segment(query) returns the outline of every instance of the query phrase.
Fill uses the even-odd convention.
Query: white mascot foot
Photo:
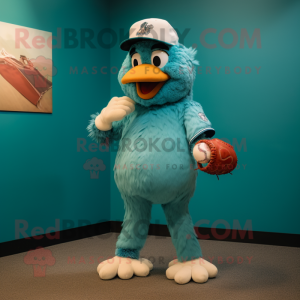
[[[184,284],[188,283],[191,279],[195,282],[200,283],[204,283],[208,281],[208,278],[213,278],[217,276],[218,270],[216,266],[207,261],[202,258],[200,258],[193,260],[184,262],[180,262],[176,259],[169,263],[169,267],[166,272],[166,277],[169,279],[174,279],[176,283],[180,284]]]
[[[153,264],[148,260],[143,258],[139,259],[133,259],[116,256],[112,258],[102,262],[98,265],[97,270],[101,279],[108,280],[113,278],[117,275],[122,279],[130,279],[133,275],[140,276],[147,276],[153,268]]]

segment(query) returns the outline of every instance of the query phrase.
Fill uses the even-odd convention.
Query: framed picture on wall
[[[13,111],[24,112],[49,113],[53,113],[52,96],[52,79],[55,72],[52,61],[52,33],[11,24],[0,22],[0,111]]]

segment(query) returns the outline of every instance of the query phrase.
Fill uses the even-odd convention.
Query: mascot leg
[[[194,228],[191,217],[188,210],[188,206],[190,198],[190,195],[189,195],[163,205],[162,206],[165,213],[168,226],[172,239],[172,241],[176,249],[177,259],[170,262],[169,267],[166,272],[167,279],[174,279],[176,283],[183,284],[188,283],[192,278],[194,282],[202,283],[206,282],[208,278],[212,278],[216,276],[218,271],[216,267],[202,258],[202,252],[194,230]]]
[[[97,270],[101,279],[111,279],[117,275],[123,279],[130,279],[134,274],[138,276],[147,276],[153,267],[152,263],[146,259],[139,260],[139,252],[143,247],[147,237],[150,221],[152,203],[142,198],[123,195],[122,196],[125,206],[125,214],[122,226],[123,227],[117,241],[115,254],[116,256],[99,264]]]

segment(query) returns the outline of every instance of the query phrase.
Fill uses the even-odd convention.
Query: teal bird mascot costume
[[[198,102],[193,101],[192,89],[195,78],[195,67],[198,63],[194,58],[197,51],[179,44],[177,33],[167,21],[159,19],[146,19],[136,23],[131,27],[129,39],[122,42],[121,49],[128,52],[118,76],[118,79],[125,96],[112,98],[108,104],[100,113],[93,115],[88,127],[89,135],[99,143],[104,143],[108,140],[120,141],[114,169],[114,178],[125,204],[125,213],[123,227],[116,244],[115,257],[99,264],[97,270],[101,279],[111,279],[118,275],[121,279],[128,279],[134,276],[147,276],[153,267],[152,263],[145,259],[139,259],[139,254],[146,240],[150,221],[152,204],[161,204],[165,214],[168,226],[178,258],[170,262],[166,274],[167,278],[173,279],[180,284],[188,283],[191,279],[196,282],[202,283],[217,275],[218,270],[214,265],[203,259],[201,249],[195,233],[192,220],[188,210],[188,204],[195,191],[197,173],[196,168],[208,173],[218,175],[231,172],[235,168],[237,161],[235,153],[231,146],[217,139],[211,139],[215,132]]]

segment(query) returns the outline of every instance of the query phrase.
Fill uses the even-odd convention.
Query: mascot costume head
[[[149,19],[135,23],[132,27],[130,38],[121,44],[121,49],[128,51],[125,61],[124,61],[118,78],[124,94],[138,103],[143,106],[160,105],[176,102],[186,97],[192,98],[192,88],[195,77],[195,67],[199,63],[194,59],[196,50],[184,46],[178,43],[178,37],[175,31],[166,20]],[[160,29],[162,32],[160,40],[149,37],[153,30],[153,36],[158,35]],[[143,28],[150,28],[142,37],[140,33]],[[155,32],[155,28],[159,29]]]

